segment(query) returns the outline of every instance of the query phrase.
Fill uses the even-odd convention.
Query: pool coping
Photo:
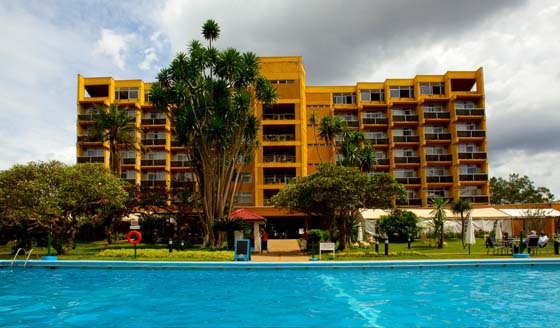
[[[181,262],[155,261],[131,261],[57,260],[52,261],[46,260],[31,260],[27,262],[23,260],[0,260],[0,268],[109,268],[136,269],[140,268],[159,269],[268,269],[299,268],[303,269],[322,268],[410,268],[471,266],[475,267],[486,266],[501,266],[522,265],[526,266],[543,265],[560,265],[560,259],[554,259],[546,258],[542,259],[528,258],[513,258],[509,259],[472,259],[444,260],[398,260],[376,261],[320,261],[298,262]]]

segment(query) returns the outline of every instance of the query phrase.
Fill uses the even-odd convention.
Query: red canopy
[[[267,220],[263,217],[247,209],[243,208],[234,211],[230,213],[229,217],[233,219],[234,218],[243,219],[241,220],[250,221],[265,221]]]

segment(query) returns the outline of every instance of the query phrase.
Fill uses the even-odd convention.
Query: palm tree
[[[212,41],[214,41],[218,39],[220,34],[220,28],[217,22],[211,19],[208,19],[204,24],[202,28],[202,34],[204,38],[208,41],[209,41],[209,46],[211,49],[212,45]]]
[[[344,124],[342,120],[338,117],[325,116],[321,120],[319,127],[319,136],[326,142],[330,145],[331,157],[331,162],[334,163],[336,162],[336,147],[335,142],[336,136],[340,134],[343,130],[343,126]]]
[[[439,234],[438,248],[443,248],[444,238],[444,224],[446,220],[446,215],[444,207],[449,203],[449,200],[444,198],[440,196],[437,196],[431,200],[430,203],[431,206],[436,207],[429,214],[433,216],[432,218],[436,236]]]
[[[466,247],[464,238],[465,236],[465,221],[464,212],[467,212],[471,210],[472,206],[470,200],[462,198],[452,204],[452,209],[453,213],[458,214],[460,214],[461,220],[461,237],[462,245],[465,250],[465,246]]]
[[[106,142],[109,144],[110,158],[110,168],[114,175],[120,178],[121,169],[120,150],[136,149],[137,145],[137,138],[136,134],[138,129],[133,123],[136,119],[128,115],[128,108],[119,108],[119,104],[115,103],[108,106],[95,106],[98,112],[90,129],[88,129],[90,140]]]

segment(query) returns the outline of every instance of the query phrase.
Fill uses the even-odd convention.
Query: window
[[[135,159],[136,157],[136,152],[134,151],[128,150],[126,151],[122,151],[120,152],[122,160],[123,159]]]
[[[465,187],[461,187],[460,190],[461,196],[472,196],[483,195],[482,190],[479,188],[475,186],[467,186]]]
[[[368,131],[364,132],[365,139],[369,140],[376,139],[385,139],[387,138],[387,134],[385,132],[381,131]]]
[[[433,198],[438,196],[446,198],[448,198],[450,194],[449,189],[445,188],[430,188],[432,189],[427,189],[427,192],[428,198]]]
[[[478,152],[480,151],[480,147],[476,144],[468,143],[470,144],[459,144],[459,152],[462,153],[469,153]]]
[[[355,93],[333,93],[333,104],[355,104],[356,102],[356,97]]]
[[[382,89],[366,89],[364,90],[360,90],[361,100],[362,101],[384,101],[384,90]]]
[[[294,84],[295,82],[295,80],[270,80],[268,81],[272,84]]]
[[[420,93],[426,95],[440,95],[444,94],[444,83],[438,82],[422,82],[424,83],[420,83]]]
[[[461,165],[459,166],[460,174],[476,174],[480,173],[481,169],[481,167],[477,165]]]
[[[252,183],[252,174],[250,173],[241,173],[239,177],[239,181],[240,183],[244,183],[248,184]]]
[[[417,136],[416,131],[410,128],[406,128],[402,129],[396,129],[393,131],[393,135],[396,136]]]
[[[165,119],[166,117],[165,113],[159,112],[147,112],[146,114],[145,112],[143,118],[146,119]]]
[[[121,172],[121,179],[128,180],[135,180],[136,176],[136,171],[132,170],[126,170]]]
[[[412,116],[416,115],[416,110],[413,108],[403,108],[397,107],[393,109],[393,115],[396,116]]]
[[[385,113],[380,111],[375,111],[377,112],[362,112],[363,118],[387,118],[387,117]]]
[[[140,90],[136,87],[133,87],[129,88],[116,88],[115,91],[115,99],[121,100],[132,99],[138,99],[139,91]]]
[[[425,105],[424,106],[424,112],[430,113],[445,112],[446,112],[446,108],[443,106],[439,104],[427,104]]]
[[[383,151],[376,151],[375,154],[376,159],[387,159],[387,153]]]
[[[418,199],[419,197],[418,192],[415,190],[411,189],[407,189],[406,191],[407,195],[407,198],[410,199]]]
[[[397,148],[399,149],[395,149],[395,156],[398,157],[417,157],[417,155],[416,150],[412,149],[402,148]]]
[[[475,103],[471,101],[457,101],[456,104],[456,109],[475,109],[476,107]]]
[[[144,159],[149,160],[165,160],[166,158],[166,153],[164,152],[148,152],[144,155]]]
[[[396,178],[411,178],[418,177],[417,171],[412,169],[397,169],[393,171]]]
[[[173,180],[180,182],[185,182],[190,181],[190,182],[194,181],[194,176],[193,172],[178,172],[173,175]]]
[[[100,148],[89,148],[84,151],[86,157],[103,157],[104,155],[104,150]]]
[[[426,147],[425,149],[426,155],[447,155],[448,153],[447,149],[444,147]]]
[[[436,125],[432,126],[425,126],[425,133],[430,134],[441,134],[446,133],[448,132],[446,127],[444,126],[439,126]]]
[[[237,195],[237,202],[240,203],[252,203],[252,193],[248,192],[239,192]]]
[[[152,140],[161,139],[166,139],[166,133],[162,131],[151,131],[146,134],[146,139],[154,139]]]
[[[475,131],[480,130],[480,129],[479,125],[475,122],[470,122],[468,123],[464,123],[458,124],[458,126],[457,130],[460,131]]]
[[[185,153],[174,153],[173,156],[172,160],[177,161],[190,161],[190,155]]]
[[[145,90],[144,93],[144,101],[146,102],[150,102],[151,94],[150,90]]]
[[[427,176],[449,176],[449,171],[447,168],[441,167],[428,167],[427,170]]]
[[[164,171],[152,171],[154,172],[149,172],[144,174],[143,178],[145,179],[143,180],[156,181],[165,181],[166,177],[166,172]]]
[[[412,86],[391,86],[390,89],[390,97],[393,98],[414,98],[414,87]]]

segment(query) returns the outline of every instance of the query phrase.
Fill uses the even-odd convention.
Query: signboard
[[[130,222],[130,230],[139,230],[140,228],[139,224],[139,220],[135,219],[132,219]]]
[[[235,261],[240,260],[250,261],[250,243],[249,239],[237,239],[235,242],[235,252],[234,259]]]

